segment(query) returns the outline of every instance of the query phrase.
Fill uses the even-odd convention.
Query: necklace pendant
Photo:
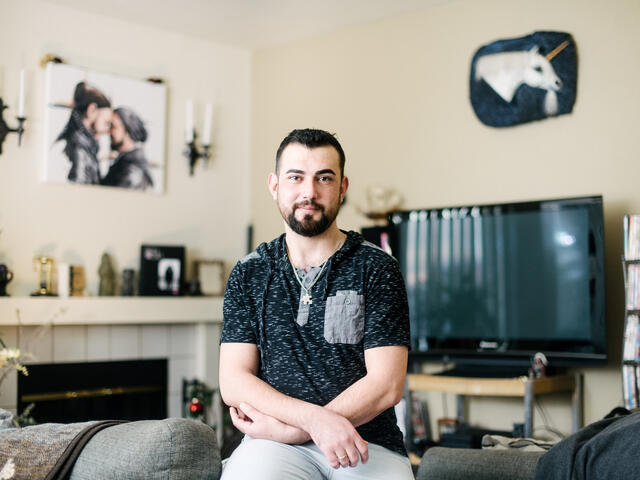
[[[302,296],[302,300],[303,304],[307,305],[311,305],[312,303],[312,298],[310,294],[308,293],[307,293]]]

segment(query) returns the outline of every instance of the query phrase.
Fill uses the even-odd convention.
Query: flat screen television
[[[605,364],[607,356],[606,347],[603,208],[601,195],[584,197],[482,205],[472,205],[393,212],[389,217],[391,248],[399,262],[405,279],[410,311],[412,359],[451,362],[459,366],[527,368],[536,352],[544,353],[551,367],[563,367]]]

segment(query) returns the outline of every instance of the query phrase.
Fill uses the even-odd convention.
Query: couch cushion
[[[536,466],[539,458],[545,452],[523,452],[515,450],[489,450],[434,447],[427,450],[423,457],[416,476],[416,480],[463,480],[467,479],[472,480],[530,480],[534,479]]]
[[[214,430],[203,423],[187,419],[171,418],[162,420],[137,421],[114,426],[100,432],[87,444],[78,458],[70,477],[71,480],[94,480],[98,478],[125,478],[129,480],[143,479],[148,480],[164,479],[179,480],[206,479],[218,479],[220,475],[220,456]]]

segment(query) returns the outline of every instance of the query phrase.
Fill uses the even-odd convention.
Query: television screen
[[[410,307],[412,355],[462,363],[493,363],[528,365],[536,352],[545,353],[551,365],[562,366],[605,363],[606,359],[604,284],[604,234],[601,196],[486,205],[477,205],[395,212],[390,217],[394,256],[398,258],[405,279]]]

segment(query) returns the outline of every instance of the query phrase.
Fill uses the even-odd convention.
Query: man
[[[139,190],[144,190],[153,186],[153,181],[149,171],[149,165],[143,151],[139,146],[147,140],[147,132],[143,122],[133,110],[125,107],[121,107],[114,110],[111,121],[111,149],[119,154],[101,183],[104,185],[121,187]]]
[[[99,162],[97,157],[99,149],[98,139],[101,135],[109,132],[110,123],[112,111],[109,99],[98,89],[84,82],[79,82],[75,87],[72,111],[68,122],[56,141],[64,140],[66,142],[64,152],[72,164],[67,177],[70,182],[89,184],[100,184]]]
[[[220,356],[220,389],[235,426],[246,435],[224,468],[224,480],[252,478],[271,479],[413,479],[412,472],[392,407],[401,399],[406,372],[409,338],[408,307],[404,284],[396,260],[367,242],[357,233],[340,231],[335,220],[348,188],[348,180],[344,175],[344,153],[335,136],[320,130],[294,130],[283,140],[276,155],[276,172],[269,175],[268,186],[284,220],[285,235],[263,245],[238,263],[231,274],[225,294]]]

